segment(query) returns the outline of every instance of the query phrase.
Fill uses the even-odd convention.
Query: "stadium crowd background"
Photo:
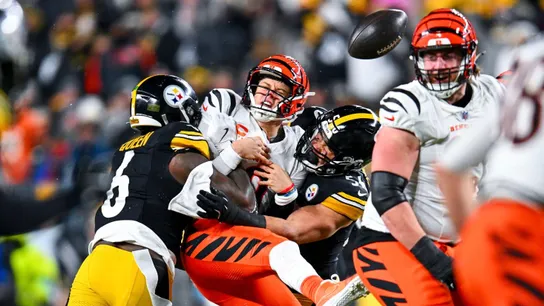
[[[36,186],[45,195],[67,183],[72,168],[82,156],[93,156],[99,183],[84,193],[79,204],[67,215],[58,218],[40,230],[24,235],[0,238],[0,305],[11,305],[14,298],[18,306],[64,305],[71,282],[87,252],[86,246],[93,233],[92,216],[110,182],[106,173],[111,151],[133,135],[128,124],[130,90],[145,76],[160,73],[176,74],[189,81],[202,99],[211,88],[226,87],[242,92],[248,70],[264,58],[275,53],[285,53],[298,59],[305,67],[316,95],[308,100],[308,104],[330,107],[346,104],[359,104],[374,108],[387,90],[414,77],[412,63],[409,59],[409,42],[414,26],[421,17],[434,8],[452,7],[464,12],[477,29],[480,51],[487,51],[478,61],[484,73],[498,75],[509,67],[512,49],[526,38],[544,29],[544,1],[484,0],[84,0],[0,0],[0,186]],[[404,41],[392,52],[384,57],[369,61],[356,60],[346,55],[347,40],[357,20],[368,13],[385,8],[401,8],[410,18]],[[182,272],[176,278],[175,305],[207,305]]]

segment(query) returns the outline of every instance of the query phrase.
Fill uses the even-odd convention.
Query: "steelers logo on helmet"
[[[169,85],[164,89],[163,93],[163,97],[166,103],[170,105],[172,107],[179,107],[179,106],[186,98],[183,93],[183,91],[179,86],[175,85]]]

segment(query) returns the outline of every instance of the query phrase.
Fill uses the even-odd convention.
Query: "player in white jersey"
[[[295,147],[304,131],[299,127],[291,127],[283,123],[295,117],[296,113],[302,111],[308,96],[314,94],[309,91],[309,80],[303,68],[294,58],[283,55],[275,55],[265,59],[249,72],[247,83],[242,98],[230,89],[214,89],[207,96],[202,105],[203,119],[199,127],[219,153],[213,165],[225,175],[241,164],[243,158],[247,160],[254,160],[260,163],[244,163],[256,189],[257,201],[265,207],[271,202],[271,193],[267,192],[270,186],[274,193],[287,194],[290,188],[300,187],[306,177],[307,171],[294,157]],[[252,175],[255,170],[268,173],[279,179],[286,177],[280,172],[286,171],[292,181],[285,179],[281,182],[264,181],[257,175]],[[253,155],[245,154],[243,147],[253,142],[262,143],[262,153]],[[275,196],[276,202],[285,203],[292,202],[294,198],[284,200]],[[267,157],[268,149],[270,153],[268,162]]]
[[[302,257],[297,244],[275,234],[263,226],[264,217],[256,219],[246,212],[245,218],[238,218],[240,227],[215,220],[199,220],[186,230],[182,258],[189,276],[203,295],[211,301],[220,305],[299,305],[298,301],[284,283],[304,295],[318,305],[345,305],[365,293],[357,276],[340,282],[322,279],[314,268]],[[255,181],[256,195],[263,195],[269,189],[276,193],[273,197],[275,204],[289,204],[298,198],[297,185],[302,183],[306,174],[304,167],[296,162],[294,156],[299,138],[303,133],[302,128],[285,126],[284,121],[292,118],[303,106],[309,93],[309,82],[304,70],[296,60],[284,55],[275,55],[264,60],[256,67],[250,71],[246,90],[241,98],[229,89],[214,89],[207,97],[201,108],[203,113],[203,123],[199,125],[211,144],[216,150],[213,164],[216,169],[225,175],[240,166],[242,159],[254,161],[253,166],[255,174],[268,179]],[[270,162],[267,145],[270,149]]]
[[[468,20],[455,9],[439,9],[431,12],[418,23],[412,38],[412,54],[417,80],[400,86],[389,91],[380,102],[380,120],[382,127],[376,137],[376,145],[373,152],[371,183],[371,197],[368,202],[363,219],[361,246],[353,254],[355,267],[365,285],[383,305],[391,305],[395,302],[413,305],[453,305],[453,299],[450,289],[454,288],[452,269],[453,247],[459,239],[443,203],[443,197],[436,183],[433,164],[453,139],[470,128],[473,123],[487,115],[488,110],[496,106],[502,87],[494,77],[479,74],[476,64],[477,52],[477,38],[474,29]],[[478,180],[482,173],[482,166],[472,168],[472,176]]]
[[[515,66],[515,72],[507,89],[501,111],[496,114],[490,114],[489,118],[477,126],[472,133],[463,136],[450,146],[437,165],[438,178],[449,208],[461,232],[462,242],[456,250],[455,273],[459,291],[466,305],[544,305],[544,256],[541,249],[544,244],[544,160],[541,155],[544,148],[544,132],[542,128],[544,113],[544,36],[521,47]],[[485,204],[472,213],[473,201],[468,185],[467,169],[485,160],[486,164],[486,174],[481,185],[479,200]]]

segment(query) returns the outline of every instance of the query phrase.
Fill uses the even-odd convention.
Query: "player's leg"
[[[108,306],[108,302],[106,300],[93,290],[90,279],[89,271],[91,263],[94,261],[100,260],[95,258],[95,252],[92,252],[84,261],[80,267],[75,277],[71,287],[69,296],[67,306],[84,306],[91,305],[104,306]]]
[[[286,240],[266,230],[246,227],[234,226],[210,220],[202,220],[195,223],[195,231],[187,236],[182,256],[185,269],[197,287],[206,298],[215,303],[222,305],[237,298],[245,299],[260,304],[268,305],[276,300],[285,300],[284,305],[293,305],[294,297],[285,285],[279,280],[277,275],[270,265],[270,251],[276,246]],[[278,281],[274,284],[281,284],[280,288],[266,288],[260,284],[265,280],[269,280],[274,278]],[[262,300],[268,297],[266,290],[277,290],[277,294],[270,301]],[[250,290],[253,286],[255,290]]]
[[[171,288],[172,278],[164,262],[158,259],[152,258],[148,250],[144,249],[131,252],[108,245],[97,245],[80,270],[73,283],[69,299],[68,305],[85,305],[140,306],[171,305]]]
[[[338,284],[322,280],[308,262],[302,257],[296,244],[265,229],[229,225],[210,220],[200,220],[194,224],[195,229],[186,239],[183,256],[185,269],[194,282],[205,288],[215,289],[226,294],[226,290],[223,284],[227,281],[237,281],[241,280],[254,281],[273,275],[279,277],[285,284],[311,298],[315,301],[326,301],[335,298],[345,298],[352,294],[351,290],[361,283],[352,279]],[[294,297],[290,293],[284,297],[288,300]],[[240,293],[232,291],[231,295],[235,296]],[[213,297],[206,297],[213,301]],[[256,302],[255,297],[251,299]]]
[[[482,205],[468,220],[461,233],[462,242],[456,250],[456,258],[454,266],[458,289],[466,305],[544,305],[544,256],[541,249],[544,244],[544,210],[539,210],[510,200],[498,199]]]
[[[453,305],[452,295],[447,287],[433,277],[427,270],[413,255],[410,251],[388,234],[365,230],[365,242],[353,252],[353,259],[356,270],[366,287],[382,305],[404,304],[413,305]],[[452,250],[447,249],[448,253]]]

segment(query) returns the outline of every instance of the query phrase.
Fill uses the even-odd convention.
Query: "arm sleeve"
[[[34,198],[34,190],[30,188],[26,188],[22,190],[16,190],[12,189],[8,190],[0,190],[0,236],[19,234],[35,230],[42,224],[51,219],[59,216],[66,212],[73,206],[69,201],[76,201],[71,196],[71,190],[59,191],[47,200],[39,201]]]

